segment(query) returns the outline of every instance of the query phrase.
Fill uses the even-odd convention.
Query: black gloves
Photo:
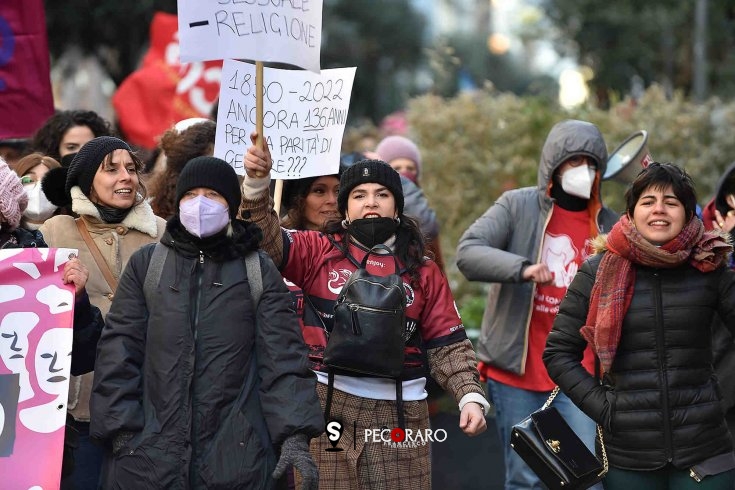
[[[282,445],[280,457],[275,469],[272,475],[274,479],[278,479],[282,476],[289,465],[293,465],[300,475],[303,481],[302,490],[318,490],[319,477],[318,470],[309,452],[309,445],[307,436],[304,434],[295,434],[286,438]]]

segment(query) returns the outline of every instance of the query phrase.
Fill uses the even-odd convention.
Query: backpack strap
[[[405,421],[403,404],[402,393],[402,381],[399,377],[395,379],[396,387],[396,403],[398,422],[398,427],[405,430]]]
[[[334,238],[333,234],[327,234],[326,236],[332,245],[336,248],[354,265],[358,268],[363,268],[360,262],[355,259],[349,251],[348,247],[340,245]],[[395,260],[396,256],[389,247],[383,244],[379,244],[375,246],[388,250]],[[405,267],[400,267],[396,272],[397,275],[401,276],[406,273],[408,269]],[[366,253],[369,255],[369,251]]]
[[[162,270],[168,254],[168,247],[164,245],[159,240],[155,246],[149,262],[147,271],[145,276],[143,289],[145,298],[148,305],[154,304],[154,294],[162,274]]]
[[[147,304],[153,304],[153,295],[162,275],[162,269],[168,254],[168,247],[159,242],[155,246],[154,250],[149,262],[144,282],[144,293]],[[263,291],[263,284],[259,257],[257,251],[251,251],[245,257],[245,264],[253,301],[256,307],[258,304]]]
[[[341,252],[355,267],[360,268],[361,266],[359,262],[351,255],[347,246],[344,247],[337,242],[332,234],[326,234],[327,237],[331,244]]]
[[[250,251],[245,257],[245,262],[248,280],[254,305],[257,309],[263,290],[263,283],[259,256],[257,251]]]
[[[398,427],[405,430],[406,425],[405,420],[404,409],[402,395],[402,381],[399,377],[395,379],[396,387],[396,404],[398,423]],[[328,378],[327,393],[325,405],[325,420],[329,423],[334,387],[334,372],[330,369],[328,372]]]
[[[328,423],[330,420],[330,416],[332,400],[333,393],[334,379],[334,373],[330,368],[328,372],[328,376],[327,395],[325,405],[325,419]]]

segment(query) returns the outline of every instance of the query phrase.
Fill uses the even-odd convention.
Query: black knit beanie
[[[347,168],[342,174],[340,181],[340,188],[338,196],[338,210],[344,216],[347,206],[348,197],[353,188],[364,183],[376,183],[384,186],[393,194],[395,201],[397,210],[399,214],[403,214],[404,202],[404,198],[400,176],[390,165],[383,161],[379,160],[362,160]]]
[[[65,187],[65,191],[68,195],[72,187],[76,185],[80,187],[85,196],[89,196],[95,175],[105,157],[110,153],[117,149],[132,151],[128,144],[118,138],[110,136],[101,136],[91,140],[84,145],[74,157],[68,169]]]
[[[204,187],[214,190],[224,197],[228,204],[231,219],[235,218],[241,203],[241,192],[238,177],[233,167],[223,160],[215,157],[205,156],[200,156],[190,160],[186,163],[179,176],[176,189],[176,206],[180,202],[186,191],[199,187]]]

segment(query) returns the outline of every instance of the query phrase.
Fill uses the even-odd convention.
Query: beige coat
[[[82,192],[80,188],[75,186],[71,191],[73,211],[81,216],[94,242],[97,246],[115,278],[119,279],[131,255],[142,246],[159,240],[165,229],[165,221],[155,215],[147,202],[143,202],[135,206],[120,224],[107,224],[102,221],[97,209]],[[89,270],[89,277],[86,287],[91,303],[100,309],[104,317],[109,311],[114,293],[106,281],[78,230],[73,217],[69,216],[56,216],[47,220],[40,229],[47,244],[51,247],[75,248],[79,250],[79,257]],[[69,394],[69,411],[77,421],[89,422],[89,400],[93,376],[93,372],[79,377],[73,377],[70,383]]]

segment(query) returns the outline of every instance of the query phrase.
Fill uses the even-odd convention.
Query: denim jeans
[[[541,407],[547,400],[550,392],[535,392],[509,386],[492,380],[488,380],[488,392],[496,411],[496,424],[505,460],[505,490],[532,489],[544,490],[546,488],[536,475],[516,453],[510,446],[510,437],[512,426],[525,418],[531,413]],[[596,424],[572,403],[568,397],[560,392],[553,401],[553,406],[557,408],[568,424],[594,454],[595,446]],[[598,484],[591,488],[602,490],[602,486]]]
[[[73,473],[61,480],[61,490],[94,490],[98,488],[99,484],[103,453],[102,448],[93,444],[89,435],[89,423],[79,422],[74,422],[73,425],[79,432],[79,446],[74,452],[74,469]]]

